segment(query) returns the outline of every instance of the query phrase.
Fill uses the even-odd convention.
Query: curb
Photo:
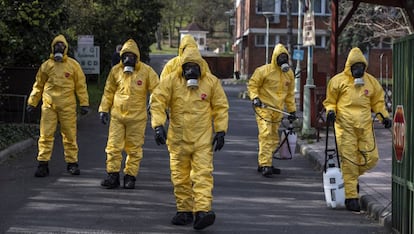
[[[371,195],[364,195],[360,197],[361,209],[366,211],[366,214],[373,219],[378,220],[379,224],[385,227],[388,231],[392,231],[392,217],[390,208],[379,204],[379,202]],[[320,161],[319,157],[320,152],[318,152],[305,145],[303,145],[298,141],[299,150],[301,155],[307,157],[316,170],[321,171],[323,170],[323,162]]]
[[[29,138],[29,139],[24,140],[16,143],[1,151],[0,152],[0,161],[4,160],[12,155],[19,153],[23,151],[29,147],[34,145],[36,143],[34,139],[33,138]]]

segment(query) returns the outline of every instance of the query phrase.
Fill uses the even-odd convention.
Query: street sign
[[[94,36],[92,35],[78,35],[78,47],[91,46],[95,45],[94,44]]]
[[[394,117],[393,130],[393,146],[395,154],[395,159],[396,157],[397,162],[402,162],[403,157],[405,148],[405,142],[406,128],[404,112],[403,107],[402,105],[397,105]]]
[[[293,52],[293,58],[294,60],[298,60],[302,61],[304,58],[304,50],[295,49]]]
[[[303,46],[314,46],[315,44],[315,27],[314,16],[313,11],[308,11],[304,13],[303,32]]]
[[[100,74],[100,47],[98,46],[86,46],[84,47],[78,47],[76,52],[75,50],[75,57],[76,59],[80,64],[85,74]]]

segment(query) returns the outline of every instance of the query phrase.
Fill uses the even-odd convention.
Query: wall
[[[212,73],[220,79],[222,79],[233,78],[234,68],[234,57],[210,56],[205,56],[203,57],[209,65],[209,67]]]

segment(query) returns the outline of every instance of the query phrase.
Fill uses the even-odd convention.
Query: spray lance
[[[281,110],[269,105],[262,103],[261,102],[260,108],[264,108],[283,114],[288,116],[289,124],[289,126],[284,129],[282,133],[280,143],[279,145],[273,153],[273,158],[281,160],[292,159],[296,149],[297,137],[297,135],[294,130],[293,125],[293,121],[297,119],[297,117],[296,116],[289,113]],[[270,120],[267,120],[261,116],[260,115],[260,114],[256,112],[256,110],[253,104],[253,108],[258,116],[263,120],[267,122],[276,123],[278,123]],[[275,154],[279,151],[279,155]]]

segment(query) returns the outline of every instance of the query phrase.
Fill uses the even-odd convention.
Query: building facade
[[[288,16],[286,0],[235,0],[234,16],[235,20],[233,49],[234,55],[234,70],[238,77],[248,79],[252,74],[256,68],[269,62],[275,45],[281,43],[287,47],[293,58],[293,50],[298,49],[303,51],[303,60],[292,60],[293,71],[295,70],[299,61],[298,71],[300,69],[302,74],[306,74],[307,64],[307,47],[301,46],[302,42],[297,40],[302,38],[302,27],[298,25],[298,10],[299,6],[298,0],[290,0],[291,4],[291,20],[288,20]],[[313,67],[317,69],[318,74],[326,74],[325,77],[318,77],[315,79],[329,79],[330,75],[330,54],[329,47],[331,18],[330,7],[330,0],[312,0],[313,4],[315,31],[315,45],[313,48]],[[365,55],[369,63],[368,72],[377,77],[393,74],[391,65],[392,51],[390,47],[385,49],[372,49]],[[348,53],[338,54],[338,63],[337,72],[342,71]],[[303,24],[303,13],[308,6],[309,0],[302,0],[301,15],[301,25]],[[268,61],[266,61],[266,50],[268,53]],[[268,34],[268,43],[265,42]]]

